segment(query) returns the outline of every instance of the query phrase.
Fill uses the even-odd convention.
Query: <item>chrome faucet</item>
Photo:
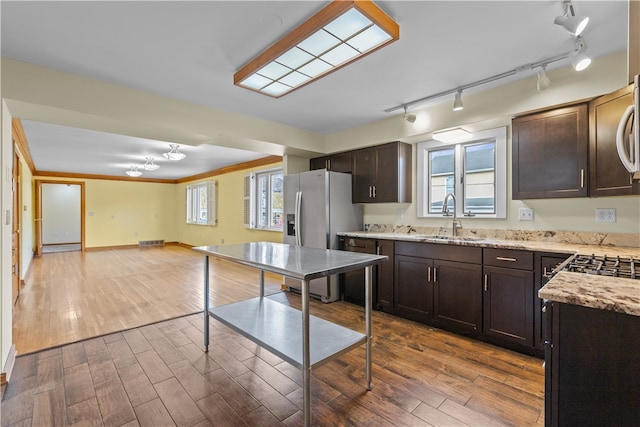
[[[453,216],[452,227],[452,235],[454,238],[457,234],[457,229],[462,228],[461,224],[458,220],[456,216],[456,204],[457,200],[455,195],[452,193],[448,193],[444,198],[442,210],[443,216]],[[453,200],[453,214],[450,213],[448,206],[448,201],[452,198]]]

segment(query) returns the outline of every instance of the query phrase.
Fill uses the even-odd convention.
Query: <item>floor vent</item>
[[[139,241],[139,247],[145,247],[160,246],[164,246],[164,240],[147,240],[145,241]]]

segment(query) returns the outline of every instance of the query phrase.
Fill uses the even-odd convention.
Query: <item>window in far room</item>
[[[245,176],[244,187],[244,223],[247,228],[276,231],[282,231],[283,227],[283,174],[282,169],[273,169],[275,170],[261,171]]]
[[[215,209],[216,207],[216,183],[214,180],[195,184],[187,185],[186,192],[186,220],[188,224],[209,225],[215,225],[217,222]]]
[[[470,216],[480,218],[506,218],[507,185],[506,180],[507,159],[506,154],[506,127],[471,134],[470,138],[461,142],[447,143],[436,141],[420,142],[417,147],[418,169],[418,194],[417,217],[441,217],[445,195],[452,193],[456,198],[456,216]],[[448,208],[453,211],[454,203],[453,198],[448,199]]]

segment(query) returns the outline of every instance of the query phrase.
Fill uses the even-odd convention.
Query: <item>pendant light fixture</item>
[[[125,172],[128,176],[133,177],[138,177],[142,175],[144,173],[143,172],[139,170],[139,166],[135,165],[130,165],[130,169]]]
[[[160,166],[154,162],[154,158],[152,157],[146,157],[146,161],[144,165],[143,166],[145,170],[154,171],[152,170],[157,170]]]
[[[177,144],[170,144],[170,151],[166,153],[163,154],[163,157],[169,160],[177,161],[183,159],[187,156],[186,155],[179,151],[179,145]]]
[[[455,96],[455,98],[453,106],[453,111],[459,111],[464,109],[464,106],[461,98],[462,90],[458,90]]]

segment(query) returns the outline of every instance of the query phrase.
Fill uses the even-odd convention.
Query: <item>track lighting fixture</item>
[[[464,109],[464,108],[461,97],[462,91],[463,90],[458,90],[455,96],[455,98],[453,106],[453,111],[459,111]]]
[[[134,177],[138,177],[142,175],[143,174],[142,171],[139,170],[139,166],[135,165],[130,165],[130,169],[125,172],[128,176]]]
[[[179,151],[179,145],[177,144],[170,144],[170,151],[166,153],[162,154],[166,159],[175,161],[183,159],[187,156],[186,155]]]
[[[412,114],[407,114],[407,108],[405,105],[404,110],[404,112],[403,119],[412,124],[415,123],[416,119],[416,115]]]
[[[159,165],[154,162],[154,158],[152,157],[146,157],[146,161],[144,165],[143,166],[145,170],[151,170],[149,171],[155,170],[159,168]]]
[[[445,90],[386,109],[387,113],[404,108],[406,114],[407,107],[423,103],[455,93],[453,110],[458,111],[464,108],[461,97],[463,90],[470,89],[516,75],[523,72],[541,68],[537,75],[537,90],[541,91],[550,86],[551,82],[546,73],[546,68],[549,64],[569,58],[575,71],[582,71],[590,65],[591,60],[586,53],[586,45],[582,36],[575,36],[574,41],[574,49],[568,52],[561,53],[535,62],[526,64],[495,75],[450,89]],[[562,0],[564,15],[556,18],[555,23],[579,34],[583,31],[589,19],[576,16],[570,0]]]
[[[583,32],[587,25],[589,21],[589,17],[580,16],[576,16],[574,10],[571,0],[563,0],[563,4],[564,14],[555,18],[554,23],[563,27],[571,34],[575,36],[579,36]]]
[[[545,64],[541,66],[541,70],[537,73],[537,91],[541,91],[545,89],[550,86],[551,82],[549,78],[546,73],[546,64]]]
[[[575,71],[581,71],[587,68],[590,64],[591,60],[586,54],[586,45],[582,37],[575,37],[575,51],[570,54],[571,59],[573,67]]]

